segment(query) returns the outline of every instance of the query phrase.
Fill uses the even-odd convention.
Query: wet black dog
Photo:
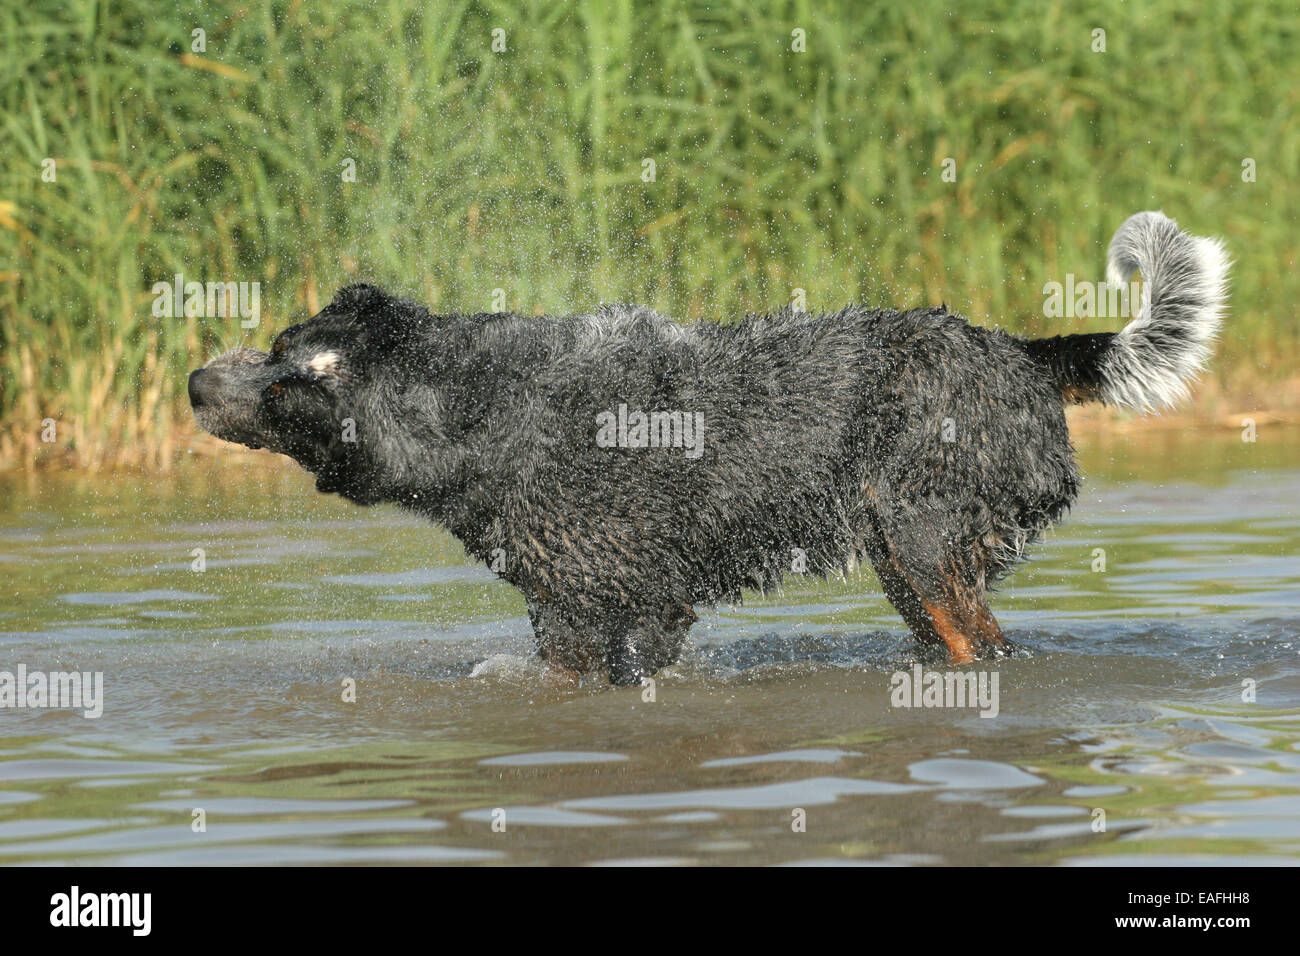
[[[1004,638],[986,603],[986,588],[1011,570],[1029,544],[1072,504],[1079,480],[1064,416],[1065,403],[1096,400],[1145,412],[1177,401],[1208,356],[1226,295],[1227,257],[1218,241],[1188,236],[1159,213],[1141,213],[1124,224],[1111,243],[1109,280],[1119,285],[1140,267],[1148,298],[1123,332],[1025,340],[969,324],[939,307],[900,312],[851,308],[828,316],[783,312],[724,325],[678,325],[640,307],[615,307],[559,320],[506,314],[440,315],[366,285],[347,286],[320,314],[279,334],[269,355],[240,347],[191,374],[188,390],[199,425],[222,439],[287,454],[317,476],[317,488],[363,504],[394,502],[444,524],[478,557],[523,591],[542,657],[577,672],[605,669],[614,683],[635,683],[678,659],[698,605],[737,601],[743,588],[773,588],[790,570],[824,574],[869,558],[888,596],[919,640],[944,645],[957,663],[1001,646]]]

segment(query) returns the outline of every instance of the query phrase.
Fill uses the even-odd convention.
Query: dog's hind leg
[[[934,629],[947,647],[953,663],[969,663],[982,653],[997,649],[1005,644],[1005,639],[997,622],[988,606],[981,573],[970,567],[972,561],[967,560],[952,568],[939,570],[944,576],[944,586],[936,592],[921,596],[921,601]]]
[[[968,663],[976,659],[980,653],[1003,645],[1005,640],[998,624],[987,604],[982,566],[977,552],[941,558],[936,547],[900,551],[884,532],[879,521],[873,519],[866,542],[866,549],[886,595],[920,643],[946,647],[952,663]],[[921,540],[930,540],[930,535],[920,535]]]
[[[867,549],[871,562],[887,598],[899,613],[915,637],[923,644],[937,644],[944,643],[923,600],[914,588],[906,572],[892,552],[883,536],[876,532]]]

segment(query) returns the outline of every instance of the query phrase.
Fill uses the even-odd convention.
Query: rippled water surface
[[[103,716],[91,720],[72,710],[0,708],[0,863],[1045,863],[1300,863],[1300,454],[1294,431],[1264,429],[1253,444],[1228,431],[1078,437],[1088,483],[1072,514],[993,601],[1020,654],[976,667],[998,677],[997,717],[969,708],[894,708],[890,675],[913,667],[913,648],[870,574],[833,583],[792,580],[783,593],[703,616],[687,659],[659,677],[652,702],[641,689],[558,685],[533,663],[521,596],[469,562],[447,534],[391,509],[361,509],[315,493],[307,476],[257,455],[189,464],[167,477],[18,476],[0,480],[0,670],[103,672]]]

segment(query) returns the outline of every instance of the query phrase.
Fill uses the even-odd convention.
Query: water
[[[912,667],[913,649],[871,576],[827,583],[793,582],[781,595],[703,616],[687,659],[660,677],[651,703],[639,689],[557,685],[532,662],[522,598],[467,560],[447,534],[390,509],[363,510],[320,495],[296,468],[266,469],[266,454],[191,461],[169,478],[51,475],[0,479],[0,669],[103,671],[104,715],[92,720],[70,710],[0,709],[0,863],[201,864],[290,863],[1012,863],[1043,864],[1300,863],[1300,446],[1293,431],[1265,429],[1253,445],[1231,432],[1160,432],[1078,437],[1088,483],[1072,515],[993,602],[1020,654],[978,666],[999,676],[999,712],[891,707],[890,674]],[[191,570],[194,548],[205,550],[206,571]],[[344,701],[345,680],[356,681],[356,702]],[[1254,682],[1256,701],[1243,701],[1243,681]]]

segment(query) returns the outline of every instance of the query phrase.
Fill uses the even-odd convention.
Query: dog
[[[220,439],[287,455],[315,476],[317,489],[365,505],[394,503],[445,526],[478,558],[523,592],[541,658],[574,674],[604,671],[614,685],[637,684],[678,660],[699,606],[739,602],[743,589],[771,590],[792,570],[825,576],[867,559],[914,637],[959,664],[1003,652],[1007,642],[988,604],[988,590],[1023,559],[1027,547],[1063,515],[1077,496],[1079,477],[1064,413],[1067,403],[1097,402],[1145,413],[1175,405],[1204,366],[1222,320],[1230,262],[1221,240],[1190,236],[1161,213],[1143,212],[1125,221],[1109,246],[1108,282],[1121,286],[1140,268],[1147,296],[1123,331],[1027,339],[972,325],[940,306],[897,311],[852,307],[824,316],[786,310],[726,324],[676,324],[641,306],[611,306],[563,319],[505,314],[441,315],[370,285],[348,285],[317,315],[278,334],[269,353],[236,347],[191,373],[187,390],[199,426]]]

